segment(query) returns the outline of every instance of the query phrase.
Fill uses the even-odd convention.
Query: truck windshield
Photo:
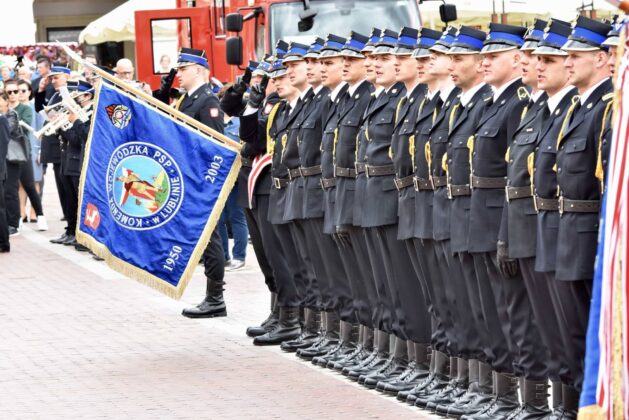
[[[370,34],[372,27],[383,29],[391,29],[397,31],[404,26],[408,26],[418,28],[420,23],[419,14],[416,0],[396,0],[392,1],[372,0],[314,0],[310,2],[311,9],[317,12],[313,27],[307,32],[298,32],[299,13],[303,10],[303,2],[277,3],[272,4],[270,13],[271,35],[271,47],[273,47],[278,39],[308,43],[312,42],[315,36],[325,37],[329,32],[341,36],[346,36],[350,30],[366,35]]]

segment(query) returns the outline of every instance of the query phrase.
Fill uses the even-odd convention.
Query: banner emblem
[[[129,123],[131,119],[131,112],[128,107],[120,104],[113,104],[106,107],[106,110],[111,122],[116,128],[122,129],[126,127]]]
[[[165,223],[177,213],[183,198],[183,180],[178,166],[172,157],[160,147],[143,142],[129,142],[118,147],[114,150],[110,159],[107,171],[109,208],[114,221],[125,228],[139,230],[152,229]]]

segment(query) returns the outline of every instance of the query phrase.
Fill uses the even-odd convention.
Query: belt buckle
[[[324,180],[323,178],[320,178],[320,184],[322,189],[325,189]]]
[[[563,216],[564,208],[564,198],[561,194],[558,199],[558,211],[561,217],[562,214]]]
[[[452,184],[449,182],[447,182],[447,193],[448,199],[452,200],[453,199],[452,190]]]
[[[506,202],[508,203],[510,202],[509,195],[509,186],[507,185],[504,187],[505,189]]]
[[[365,164],[365,174],[368,179],[370,177],[369,172],[369,165],[367,164]]]
[[[274,187],[279,190],[280,189],[281,189],[280,179],[279,178],[275,178],[273,179],[274,183]]]
[[[536,196],[535,194],[533,197],[534,210],[535,208],[536,213],[539,213],[538,198],[537,194]]]
[[[356,172],[356,176],[358,176],[359,171],[358,168],[359,162],[354,161],[354,168]]]
[[[470,192],[473,188],[474,186],[473,178],[474,180],[474,175],[470,174],[469,180]]]
[[[415,191],[418,192],[419,190],[419,179],[416,177],[413,178],[413,183]]]
[[[337,175],[337,165],[334,165],[333,168],[333,175],[336,179]]]
[[[432,189],[433,191],[435,188],[433,179],[433,175],[431,174],[429,174],[428,181],[429,185]]]
[[[299,176],[303,178],[304,177],[303,168],[301,166],[298,168],[299,174]]]
[[[399,180],[396,178],[394,178],[394,183],[396,188],[399,193],[400,189],[401,180]]]

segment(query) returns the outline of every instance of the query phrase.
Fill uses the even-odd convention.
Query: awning
[[[134,12],[140,10],[172,9],[176,8],[176,0],[128,0],[128,1],[92,22],[79,34],[79,43],[96,44],[107,42],[112,42],[135,41],[135,27]],[[163,28],[160,24],[160,20],[153,23],[154,35],[159,37],[161,31],[166,36],[172,36],[173,30],[171,21],[164,21]]]

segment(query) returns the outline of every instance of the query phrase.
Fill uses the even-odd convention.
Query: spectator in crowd
[[[4,191],[4,185],[6,177],[6,161],[9,139],[9,128],[8,121],[4,116],[0,116],[0,253],[5,253],[10,251],[9,234],[6,213],[6,207]]]
[[[225,271],[232,271],[244,268],[248,241],[248,231],[247,224],[243,208],[238,205],[239,188],[247,188],[247,185],[241,186],[237,182],[230,193],[221,216],[218,227],[222,242],[225,259]],[[240,143],[239,133],[240,121],[239,117],[230,117],[226,114],[224,115],[225,123],[224,134],[236,141]],[[227,225],[230,226],[234,241],[234,245],[232,249],[232,254],[230,257],[228,233]],[[226,85],[219,91],[218,95],[220,98],[231,85]]]
[[[38,78],[32,81],[32,88],[33,92],[37,92],[41,83],[42,79],[46,79],[50,72],[51,65],[51,61],[48,57],[44,56],[37,57],[37,62],[36,67],[39,74]],[[51,98],[55,91],[54,87],[50,84],[47,84],[45,88],[45,96],[46,102]]]
[[[142,90],[149,95],[152,95],[152,91],[150,85],[134,80],[134,68],[133,64],[130,59],[125,58],[121,58],[117,63],[115,69],[114,69],[116,77],[128,83],[137,88]]]
[[[5,81],[11,78],[12,78],[12,70],[11,65],[7,62],[3,62],[0,66],[0,77],[1,75],[3,81]]]
[[[18,100],[21,105],[29,107],[33,115],[30,125],[33,130],[37,131],[42,127],[44,122],[42,116],[34,112],[34,106],[32,88],[28,81],[19,79],[18,82]],[[43,171],[42,166],[39,161],[40,141],[33,135],[32,131],[27,131],[27,135],[29,139],[31,150],[31,164],[35,189],[41,201],[41,195],[43,179]],[[35,222],[37,219],[36,206],[38,205],[34,204],[35,198],[31,199],[31,209],[30,217],[26,215],[26,205],[27,193],[21,184],[20,189],[20,213],[23,221]],[[23,173],[28,172],[26,168]]]
[[[33,74],[32,69],[25,65],[19,68],[17,72],[18,78],[18,79],[27,81],[29,82],[29,84],[32,79]]]

